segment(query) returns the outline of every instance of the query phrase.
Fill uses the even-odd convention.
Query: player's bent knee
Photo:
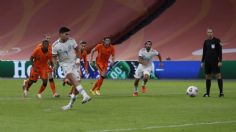
[[[51,82],[53,82],[54,81],[52,77],[51,79],[48,80]]]

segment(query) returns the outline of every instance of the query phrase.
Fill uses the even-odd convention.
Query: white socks
[[[76,88],[79,93],[84,97],[88,96],[84,89],[83,88],[81,84],[79,84],[79,86],[78,84]]]
[[[82,85],[79,84],[76,88],[79,93],[84,97],[82,98],[86,98],[89,97],[84,89],[83,89]],[[78,97],[74,94],[72,94],[70,100],[68,104],[71,108],[72,107],[77,98]]]
[[[76,95],[72,94],[71,97],[71,98],[68,105],[72,106],[76,99],[77,98]]]

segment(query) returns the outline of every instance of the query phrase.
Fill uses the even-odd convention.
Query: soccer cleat
[[[95,96],[96,96],[96,92],[94,90],[90,89],[90,92]]]
[[[224,97],[224,93],[220,93],[219,96],[220,97]]]
[[[138,92],[134,92],[133,95],[134,97],[138,96]]]
[[[84,104],[90,101],[91,99],[91,97],[87,96],[83,97],[83,100],[80,102],[83,104]]]
[[[42,95],[41,94],[37,94],[37,97],[40,99],[42,99]]]
[[[72,105],[65,105],[67,106],[63,106],[62,109],[63,110],[65,111],[71,109],[72,107]]]
[[[101,95],[100,90],[97,90],[95,91],[96,95],[100,96]]]
[[[61,96],[57,93],[56,93],[52,96],[55,98],[57,98]]]
[[[141,91],[143,93],[147,92],[146,91],[146,87],[144,86],[142,86]]]
[[[202,96],[205,97],[210,97],[209,94],[206,93]]]

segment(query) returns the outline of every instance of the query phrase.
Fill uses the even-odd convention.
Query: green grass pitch
[[[92,96],[92,100],[86,104],[80,104],[81,96],[79,96],[72,110],[62,112],[61,107],[67,104],[69,99],[68,95],[69,87],[62,87],[61,80],[56,80],[57,91],[61,94],[61,98],[53,98],[49,86],[45,91],[41,100],[36,97],[37,91],[41,83],[40,79],[36,84],[31,87],[28,98],[22,98],[22,80],[0,79],[0,132],[124,132],[158,132],[207,132],[236,132],[236,80],[224,80],[224,84],[225,98],[218,98],[218,88],[216,80],[212,81],[211,98],[202,98],[205,91],[205,80],[152,80],[148,82],[147,88],[147,93],[143,94],[139,93],[139,97],[132,97],[133,89],[133,80],[105,80],[102,89],[102,96]],[[199,96],[191,98],[185,95],[186,88],[191,85],[199,87]],[[95,80],[83,80],[82,83],[88,93]]]

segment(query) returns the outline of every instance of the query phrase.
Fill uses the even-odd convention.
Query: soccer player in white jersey
[[[138,87],[139,81],[143,76],[143,82],[141,90],[142,93],[145,93],[146,91],[146,84],[149,78],[151,72],[153,68],[152,63],[153,57],[157,55],[160,61],[160,65],[162,68],[163,64],[162,62],[162,58],[160,54],[160,53],[155,50],[151,48],[152,44],[152,42],[150,41],[146,41],[145,44],[145,48],[142,48],[139,52],[139,59],[138,57],[139,64],[137,69],[136,69],[134,77],[135,77],[134,87],[134,91],[133,96],[138,96]]]
[[[79,81],[80,79],[79,70],[81,70],[77,67],[80,65],[80,59],[79,53],[77,56],[75,51],[76,51],[80,50],[75,40],[71,38],[69,38],[70,33],[70,29],[66,27],[61,27],[59,30],[59,39],[54,42],[52,47],[53,61],[56,66],[57,62],[58,59],[59,63],[59,64],[62,68],[66,79],[68,79],[71,83],[83,97],[81,104],[82,103],[83,104],[91,100],[91,99],[83,88]],[[73,104],[75,101],[77,97],[75,94],[72,94],[71,98],[68,104],[68,105],[62,107],[63,110],[67,110],[72,108]]]

